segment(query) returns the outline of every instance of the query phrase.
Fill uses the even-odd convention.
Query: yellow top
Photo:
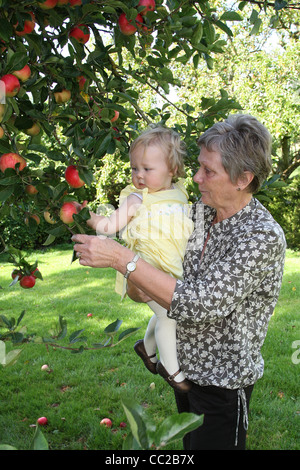
[[[125,241],[128,248],[137,253],[145,260],[155,267],[171,275],[176,278],[182,278],[183,269],[182,264],[188,239],[194,229],[194,225],[192,221],[189,217],[190,207],[188,203],[187,193],[182,179],[174,183],[172,189],[149,193],[147,188],[139,190],[132,185],[127,186],[120,194],[120,205],[131,193],[140,194],[142,198],[142,202],[135,215],[126,227],[120,232],[120,237]],[[118,273],[117,277],[116,290],[121,296],[124,292],[124,277]]]

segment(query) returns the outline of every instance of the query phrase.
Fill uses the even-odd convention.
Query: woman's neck
[[[218,208],[217,211],[215,218],[213,222],[214,224],[222,221],[231,217],[248,205],[252,197],[252,194],[246,193],[243,197],[234,203],[234,202],[229,206],[231,207],[222,208]]]

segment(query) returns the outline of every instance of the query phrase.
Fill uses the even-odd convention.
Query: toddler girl
[[[88,224],[96,230],[97,234],[112,235],[118,232],[129,248],[149,263],[177,278],[182,278],[182,264],[187,241],[193,230],[193,223],[189,216],[189,209],[186,191],[182,179],[176,182],[174,180],[184,176],[184,169],[183,158],[185,154],[185,147],[178,134],[173,130],[162,127],[154,127],[146,130],[132,143],[130,150],[130,161],[132,173],[132,184],[121,191],[119,208],[108,217],[100,216],[92,212]],[[143,340],[138,340],[134,347],[135,351],[143,360],[146,367],[154,374],[158,373],[174,388],[181,393],[189,391],[191,384],[180,370],[177,360],[176,343],[176,322],[166,316],[168,311],[152,300],[147,303],[154,313],[150,320]],[[123,296],[126,292],[126,279],[118,272],[116,286],[116,291]],[[156,348],[159,352],[160,360],[156,357]]]

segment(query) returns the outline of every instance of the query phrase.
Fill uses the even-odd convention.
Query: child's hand
[[[85,202],[84,200],[82,204],[81,204],[76,201],[72,201],[73,205],[76,207],[77,213],[81,211],[83,208],[87,206],[87,200],[85,200]]]

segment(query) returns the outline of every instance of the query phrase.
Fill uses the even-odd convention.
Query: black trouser
[[[201,386],[194,384],[191,391],[186,394],[180,394],[175,392],[177,407],[179,412],[192,412],[200,415],[204,414],[204,420],[202,426],[191,432],[184,437],[183,442],[185,450],[245,450],[246,436],[246,430],[244,424],[244,420],[247,416],[249,408],[250,397],[253,389],[253,385],[244,388],[247,406],[247,414],[245,413],[238,390],[233,390],[221,388],[214,386]]]

